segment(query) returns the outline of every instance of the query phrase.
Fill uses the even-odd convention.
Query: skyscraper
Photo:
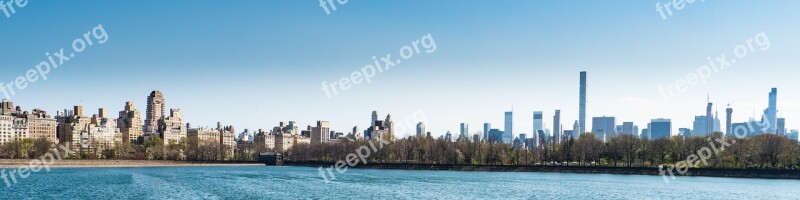
[[[128,142],[132,144],[140,144],[143,138],[141,138],[143,134],[141,117],[139,112],[131,101],[127,101],[124,110],[119,112],[119,116],[117,120],[117,125],[121,132],[123,137],[123,142]]]
[[[534,111],[533,114],[533,131],[534,133],[538,131],[539,130],[544,130],[542,117],[543,115],[544,114],[540,111]]]
[[[729,107],[726,110],[726,135],[731,135],[732,133],[732,115],[733,109]]]
[[[778,133],[776,132],[777,114],[777,88],[772,88],[770,93],[769,94],[769,98],[768,107],[764,112],[764,119],[762,119],[762,125],[766,126],[766,132],[769,133]]]
[[[425,136],[426,131],[425,130],[425,126],[423,122],[419,122],[417,125],[416,130],[416,137],[420,138]]]
[[[671,136],[672,125],[670,119],[664,119],[661,118],[657,119],[652,119],[648,129],[649,130],[651,139],[670,138]]]
[[[464,139],[469,139],[468,128],[468,124],[466,123],[461,123],[460,126],[460,137]]]
[[[705,136],[711,133],[708,129],[709,127],[708,123],[709,125],[708,117],[706,116],[695,116],[695,118],[693,122],[693,128],[692,132],[693,136]]]
[[[579,129],[579,124],[577,120],[576,120],[573,125],[572,134],[571,136],[572,138],[577,140],[582,133],[583,135],[583,133],[578,131]]]
[[[785,120],[785,118],[777,118],[777,123],[776,130],[775,134],[779,135],[784,136],[786,135]]]
[[[487,141],[489,141],[489,139],[490,133],[489,133],[491,129],[491,124],[489,123],[484,123],[483,126],[483,139]]]
[[[623,122],[622,129],[621,133],[624,134],[634,135],[634,123],[632,122]]]
[[[555,110],[555,112],[553,122],[553,132],[555,139],[556,137],[556,142],[560,142],[562,138],[561,130],[560,115],[560,110]]]
[[[706,114],[706,134],[711,134],[715,130],[714,123],[714,116],[712,115],[712,111],[713,103],[710,102],[710,98],[707,105]]]
[[[330,132],[330,123],[327,121],[317,121],[317,123],[316,127],[312,127],[310,144],[315,146],[323,143],[327,143],[330,138],[329,134]]]
[[[594,117],[592,123],[592,131],[597,137],[599,139],[604,142],[605,142],[613,136],[616,126],[615,121],[615,117],[608,117],[604,116],[602,117]]]
[[[165,100],[163,95],[160,91],[156,90],[151,92],[147,99],[147,114],[145,122],[145,128],[144,132],[147,134],[153,134],[157,132],[158,128],[158,120],[165,116],[166,112]]]
[[[375,126],[377,121],[378,121],[378,115],[377,111],[373,111],[371,117],[371,127],[374,127]]]
[[[587,72],[585,71],[581,71],[580,74],[580,81],[579,108],[579,129],[577,130],[578,134],[581,134],[585,132],[586,107],[586,103],[587,77]]]
[[[507,111],[509,112],[505,112],[505,131],[503,135],[502,142],[505,143],[511,143],[513,139],[513,111]]]

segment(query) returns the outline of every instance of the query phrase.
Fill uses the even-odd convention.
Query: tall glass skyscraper
[[[490,137],[489,133],[491,128],[491,124],[489,123],[484,123],[483,126],[483,139],[487,141],[489,141],[489,135]]]
[[[464,138],[465,139],[469,139],[468,126],[468,124],[466,123],[461,123],[460,126],[460,137]]]
[[[579,126],[579,130],[577,130],[578,134],[580,134],[586,132],[585,126],[586,122],[585,123],[586,117],[586,104],[587,76],[587,72],[585,71],[581,71],[580,74],[580,81],[579,108],[579,116],[578,120]]]
[[[670,119],[663,119],[659,118],[659,119],[652,119],[648,129],[650,132],[650,139],[669,138],[671,137],[672,124]]]
[[[766,119],[762,119],[762,125],[766,126],[767,128],[767,133],[776,133],[777,119],[777,88],[772,88],[770,93],[769,94],[769,98],[768,107],[764,112],[764,118]]]
[[[605,116],[601,117],[594,117],[593,119],[592,128],[592,132],[596,135],[598,139],[604,142],[605,142],[612,137],[613,137],[616,126],[615,117],[608,117]]]
[[[539,130],[544,130],[542,117],[543,115],[542,111],[534,111],[533,114],[533,132],[535,133]]]
[[[503,135],[503,143],[511,143],[513,139],[513,111],[507,111],[509,112],[505,112],[505,131]]]
[[[562,132],[561,128],[562,130],[560,119],[560,110],[555,110],[555,112],[553,120],[553,132],[556,142],[561,142],[561,141],[563,137]]]

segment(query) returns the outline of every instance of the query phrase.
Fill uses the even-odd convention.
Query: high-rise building
[[[490,143],[500,143],[504,142],[502,140],[505,134],[505,132],[498,129],[490,129],[489,132],[487,141]]]
[[[688,137],[692,135],[692,133],[691,129],[685,128],[679,128],[678,134],[680,134],[678,135],[685,138]]]
[[[489,123],[484,123],[483,126],[483,135],[484,133],[483,138],[484,140],[489,141],[489,136],[490,136],[489,132],[491,128],[491,124]]]
[[[2,108],[2,113],[0,113],[0,115],[11,115],[15,110],[15,108],[12,102],[6,99],[3,99],[1,104],[0,102],[0,104],[1,110]]]
[[[634,123],[632,122],[623,122],[621,134],[622,132],[622,134],[635,135],[634,130]]]
[[[770,93],[769,94],[769,98],[768,107],[764,112],[764,119],[762,119],[762,125],[766,126],[766,130],[764,130],[768,133],[777,133],[776,131],[777,115],[777,88],[772,88]]]
[[[89,140],[89,144],[91,149],[96,149],[100,151],[106,150],[114,148],[116,144],[123,142],[123,136],[118,127],[115,119],[110,119],[107,112],[105,108],[100,108],[98,112],[99,114],[93,116],[90,123],[88,132]]]
[[[706,116],[695,116],[694,122],[693,123],[693,127],[692,134],[695,136],[706,136],[710,134],[709,127],[708,123],[709,125],[708,117]]]
[[[729,107],[726,110],[726,130],[725,134],[727,135],[731,135],[733,133],[732,130],[732,115],[733,109]]]
[[[615,121],[615,117],[608,117],[604,116],[602,117],[594,117],[592,123],[592,131],[597,137],[599,139],[604,142],[605,142],[612,137],[613,137],[615,128],[616,126]]]
[[[416,137],[420,138],[425,137],[426,129],[425,131],[425,126],[423,122],[419,122],[416,127]]]
[[[715,112],[713,122],[713,131],[710,133],[722,132],[721,127],[721,123],[719,117],[718,112]]]
[[[672,125],[670,119],[664,119],[660,118],[658,119],[652,119],[648,129],[650,131],[650,135],[651,139],[670,138],[671,136]]]
[[[710,134],[715,130],[714,123],[714,116],[712,115],[712,111],[713,103],[710,102],[710,99],[707,105],[706,113],[705,118],[706,116],[706,132],[704,133],[709,134]]]
[[[460,138],[467,139],[469,139],[468,123],[461,123],[460,126]]]
[[[40,109],[35,109],[30,112],[25,111],[16,116],[17,120],[24,119],[25,124],[23,125],[27,126],[28,138],[38,139],[43,138],[54,144],[59,142],[57,135],[57,121],[54,119],[44,111]]]
[[[555,112],[553,120],[553,133],[556,140],[556,142],[561,142],[562,138],[563,138],[562,133],[562,129],[560,119],[560,110],[555,110]]]
[[[58,124],[57,133],[60,142],[65,143],[69,143],[70,150],[76,151],[87,150],[90,146],[91,139],[88,130],[90,126],[91,119],[83,114],[83,106],[74,106],[74,110],[64,110],[64,112],[58,114],[56,118]]]
[[[372,117],[371,120],[372,118],[371,122],[371,126],[376,126],[376,122],[378,122],[378,113],[377,111],[373,111],[371,117]]]
[[[583,135],[583,132],[580,132],[579,129],[579,122],[576,120],[573,125],[572,134],[571,136],[572,138],[577,140],[582,133]]]
[[[507,111],[509,112],[505,112],[505,134],[503,134],[502,142],[505,143],[511,143],[513,139],[513,111]]]
[[[158,133],[163,140],[164,144],[167,145],[171,143],[179,143],[182,139],[187,138],[188,128],[184,123],[181,109],[171,109],[169,117],[162,117],[159,121]],[[218,123],[218,129],[223,129],[219,126],[222,124]]]
[[[372,112],[372,125],[369,129],[365,130],[365,137],[372,140],[376,140],[393,141],[394,139],[394,123],[392,119],[390,114],[387,114],[386,120],[377,120],[377,111]]]
[[[544,130],[543,123],[543,113],[540,111],[534,111],[533,114],[533,132],[535,132],[539,130]]]
[[[316,127],[312,127],[311,138],[311,145],[314,146],[324,143],[327,143],[330,138],[329,136],[330,130],[330,123],[327,121],[317,121]]]
[[[585,71],[581,71],[580,74],[580,81],[579,108],[579,129],[577,129],[578,134],[586,132],[585,126],[586,114],[586,103],[587,81],[587,72]]]
[[[158,128],[158,121],[163,117],[165,117],[166,111],[166,106],[165,100],[163,95],[159,90],[155,90],[148,96],[147,101],[147,114],[145,122],[144,130],[143,131],[147,134],[153,134],[157,132]]]
[[[786,134],[785,122],[785,118],[777,118],[777,123],[776,132],[774,132],[778,135],[785,136]]]

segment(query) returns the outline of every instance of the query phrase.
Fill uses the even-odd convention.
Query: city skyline
[[[764,131],[768,133],[786,134],[788,132],[777,132],[781,131],[798,130],[785,126],[785,118],[776,116],[777,108],[777,88],[772,88],[768,94],[768,101],[771,102],[761,115],[762,119],[756,116],[745,119],[731,119],[728,113],[733,111],[731,107],[725,107],[726,117],[726,125],[724,130],[721,126],[719,113],[712,113],[715,107],[710,100],[706,104],[706,115],[700,116],[694,116],[694,123],[687,125],[675,125],[672,118],[653,118],[648,122],[643,124],[648,133],[633,131],[634,135],[651,138],[653,129],[648,124],[665,121],[670,124],[668,130],[660,129],[671,136],[681,135],[683,128],[691,131],[694,136],[708,135],[712,132],[719,132],[729,134],[729,130],[737,127],[729,125],[731,122],[741,124],[751,122],[760,122],[764,119],[768,122],[775,122],[773,126],[765,126]],[[544,131],[546,136],[558,136],[562,130],[555,130],[564,125],[560,123],[560,110],[555,110],[553,122],[553,130],[544,126],[543,111],[531,111],[533,118],[532,130],[530,133],[513,128],[517,120],[513,117],[514,109],[504,113],[504,124],[502,142],[509,143],[521,134],[531,135],[533,139],[537,137],[536,130]],[[148,120],[157,123],[159,119],[168,119],[174,114],[166,115],[165,95],[159,90],[153,90],[146,98],[147,106],[146,119],[139,119],[137,124],[142,124],[141,131],[146,135],[155,131],[148,131]],[[591,116],[592,121],[586,125],[592,128],[586,131],[594,133],[602,141],[606,141],[615,134],[624,133],[616,130],[623,126],[615,124],[630,124],[630,129],[639,125],[624,119],[618,119],[613,116]],[[421,130],[426,130],[423,124],[427,122],[414,121],[406,119],[401,125],[402,132],[393,133],[401,137],[416,136],[420,134],[420,125],[422,125]],[[485,140],[487,136],[486,130],[492,122],[484,122],[484,130],[469,132],[467,123],[462,121],[459,125],[459,136],[471,139],[472,135],[480,133]],[[92,112],[83,112],[83,105],[75,105],[73,110],[66,108],[52,113],[72,112],[83,113],[87,116],[93,116]],[[134,101],[126,101],[124,108],[119,110],[121,119],[136,107]],[[100,107],[95,115],[103,118],[116,118],[108,114],[109,107]],[[351,133],[346,131],[356,130],[360,123],[354,121],[352,129],[329,129],[336,132]],[[246,127],[240,130],[269,130],[269,123],[263,127]],[[375,126],[378,119],[377,110],[372,110],[371,126]],[[25,113],[29,110],[36,112],[42,110],[37,107],[25,108],[16,103]],[[178,113],[180,126],[193,123],[190,121],[183,121],[183,115]],[[452,131],[448,130],[442,133],[432,133],[433,136],[444,136]],[[285,119],[274,123],[295,122],[291,119]],[[176,109],[170,109],[171,113],[177,112],[182,113],[181,108]],[[581,70],[580,77],[585,77],[587,72]],[[324,121],[326,127],[330,127],[330,121]],[[210,127],[211,125],[202,124],[198,127]],[[215,123],[219,126],[220,122],[225,120],[220,119]],[[506,130],[512,126],[512,133]],[[60,115],[56,114],[52,119],[56,119]],[[313,126],[315,123],[307,124],[298,124]],[[658,137],[662,137],[666,134],[660,133]],[[763,125],[759,124],[755,126],[759,128]],[[315,122],[319,126],[320,120]],[[415,112],[425,113],[419,110]],[[452,137],[453,141],[458,137]],[[80,112],[75,110],[81,108]],[[576,130],[565,130],[574,132]],[[429,116],[425,116],[426,121]],[[225,121],[227,123],[237,123]],[[432,131],[422,131],[428,133]],[[703,120],[698,122],[699,118]]]
[[[549,127],[554,110],[561,110],[561,122],[568,128],[578,117],[577,71],[589,71],[587,117],[610,116],[644,127],[653,118],[671,118],[674,129],[691,127],[695,115],[703,115],[707,94],[723,114],[728,103],[732,103],[734,123],[746,121],[751,117],[758,119],[768,104],[766,93],[772,87],[780,88],[777,117],[785,117],[787,129],[798,129],[800,117],[800,93],[792,93],[793,75],[782,71],[790,71],[799,58],[791,56],[800,43],[794,36],[800,33],[787,18],[774,17],[775,13],[792,13],[786,3],[766,2],[755,5],[737,2],[696,4],[664,21],[654,10],[652,2],[636,2],[613,6],[598,2],[503,2],[488,4],[466,2],[455,6],[464,10],[486,10],[490,15],[452,11],[450,3],[417,1],[384,3],[370,2],[350,3],[329,15],[307,2],[285,2],[279,7],[252,1],[234,5],[205,2],[188,5],[179,3],[85,2],[30,4],[7,20],[0,20],[0,35],[4,38],[28,38],[23,40],[8,39],[0,52],[12,59],[2,61],[7,73],[0,74],[0,82],[9,83],[43,59],[45,54],[66,46],[87,28],[102,23],[109,36],[108,43],[93,47],[51,73],[48,80],[31,84],[10,99],[27,108],[39,108],[52,112],[81,104],[90,112],[102,107],[118,112],[130,100],[140,109],[147,107],[142,94],[157,89],[164,92],[171,108],[181,108],[187,122],[211,126],[220,120],[239,127],[270,129],[275,122],[294,120],[301,124],[313,124],[320,119],[330,121],[332,129],[342,131],[369,125],[361,114],[377,110],[405,117],[418,109],[430,116],[425,129],[438,136],[448,131],[457,133],[459,123],[476,124],[491,123],[502,129],[504,121],[502,113],[513,106],[517,113],[513,121],[515,133],[528,133],[533,121],[527,118],[534,111],[543,111],[545,127]],[[319,82],[333,80],[370,62],[372,58],[428,33],[435,36],[438,47],[435,53],[416,57],[399,67],[375,77],[372,83],[360,85],[329,100],[319,88]],[[731,49],[760,32],[766,33],[773,44],[767,51],[752,53],[734,65],[711,75],[706,83],[695,85],[667,100],[659,93],[659,85],[669,86],[723,52],[732,56]],[[223,20],[204,15],[208,11],[242,20]],[[768,14],[741,16],[741,12],[759,12]],[[384,13],[375,11],[388,6],[394,8]],[[209,101],[227,107],[207,107]],[[373,102],[375,96],[392,97]],[[455,18],[470,23],[451,23]],[[315,47],[296,50],[305,44]],[[293,18],[292,23],[276,19]],[[488,78],[494,81],[469,81]],[[572,8],[558,11],[552,7]],[[328,108],[306,112],[310,108]],[[87,12],[70,12],[76,8]],[[51,27],[61,27],[53,33]]]

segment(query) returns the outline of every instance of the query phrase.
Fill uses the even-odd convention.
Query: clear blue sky
[[[146,96],[156,88],[165,92],[168,108],[182,108],[187,121],[197,125],[212,126],[218,121],[244,129],[271,128],[281,121],[295,120],[304,126],[318,120],[329,120],[335,130],[347,132],[353,125],[368,126],[371,110],[378,110],[383,117],[388,111],[398,120],[421,108],[428,118],[428,129],[438,136],[447,131],[458,132],[458,122],[468,122],[475,133],[485,121],[502,128],[503,112],[515,107],[515,132],[531,133],[532,111],[543,110],[548,128],[552,125],[553,109],[561,109],[565,128],[570,128],[578,113],[578,71],[589,71],[588,116],[617,116],[618,122],[633,121],[642,127],[651,117],[673,118],[674,128],[690,127],[694,115],[704,114],[706,94],[724,111],[724,105],[732,101],[737,123],[763,111],[770,87],[779,87],[779,115],[786,117],[789,128],[800,128],[800,95],[797,78],[800,48],[797,1],[710,1],[692,3],[665,20],[656,11],[655,1],[431,1],[427,0],[387,1],[350,0],[329,15],[314,1],[32,1],[8,18],[0,13],[0,82],[8,83],[46,58],[44,53],[70,47],[72,41],[101,23],[109,36],[108,43],[93,46],[49,74],[49,79],[31,84],[11,99],[26,110],[42,108],[52,113],[79,103],[94,114],[99,106],[117,112],[131,99],[144,114]],[[359,84],[329,100],[321,88],[321,83],[334,81],[372,62],[372,57],[396,52],[399,48],[429,33],[437,44],[436,52],[414,56],[397,67],[376,76],[371,84]],[[662,99],[658,87],[672,83],[707,63],[706,57],[725,53],[732,58],[732,49],[763,30],[772,44],[768,50],[751,53],[723,71],[711,75],[707,84],[698,84],[668,100]]]

